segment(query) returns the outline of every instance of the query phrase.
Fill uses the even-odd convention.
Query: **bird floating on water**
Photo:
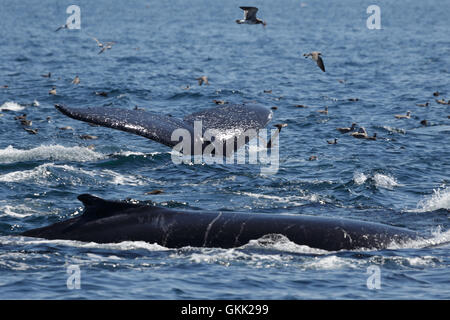
[[[406,115],[395,115],[395,118],[400,119],[407,119],[411,118],[411,112],[409,111],[407,111]]]
[[[367,138],[368,136],[366,129],[364,127],[360,127],[360,129],[356,132],[351,133],[351,137],[352,135],[353,137],[361,139],[362,138]]]
[[[244,10],[244,19],[239,20],[236,20],[236,23],[241,24],[261,24],[265,27],[267,24],[266,22],[256,17],[256,13],[258,12],[258,8],[254,7],[240,7],[240,9]]]
[[[333,139],[335,140],[327,140],[327,143],[330,144],[337,144],[337,140],[339,139],[335,138]]]
[[[41,77],[48,78],[52,77],[51,76],[51,72],[49,72],[46,74],[41,75]]]
[[[429,102],[427,102],[423,104],[416,104],[417,106],[422,107],[428,107],[429,106]]]
[[[38,129],[24,128],[25,131],[31,134],[36,134],[38,133]]]
[[[213,102],[218,105],[221,105],[228,104],[228,102],[224,100],[218,100],[214,99]]]
[[[347,127],[337,128],[338,131],[342,133],[346,133],[354,131],[357,124],[356,123],[352,123],[351,127]]]
[[[322,71],[325,72],[325,67],[323,61],[321,57],[321,52],[313,51],[315,52],[307,53],[306,53],[302,55],[306,57],[304,58],[308,58],[310,56],[312,60],[314,60]]]
[[[443,99],[436,99],[435,101],[440,104],[446,105],[450,104],[450,99],[447,103],[445,100],[446,99],[441,98]]]
[[[56,87],[52,87],[52,88],[49,92],[49,94],[54,95],[56,95],[57,94],[56,89]]]
[[[328,114],[328,106],[325,106],[324,110],[319,110],[316,112],[323,114]]]

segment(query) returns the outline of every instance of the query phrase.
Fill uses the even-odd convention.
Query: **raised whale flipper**
[[[244,131],[251,129],[263,129],[272,118],[272,112],[266,108],[256,105],[245,105],[235,104],[233,105],[226,105],[208,109],[185,116],[183,120],[193,126],[195,121],[202,121],[202,126],[204,131],[208,129],[221,130],[225,131],[238,128]]]
[[[64,114],[74,119],[96,124],[102,126],[120,130],[133,133],[147,138],[171,147],[176,145],[179,141],[171,141],[171,136],[173,131],[181,127],[193,133],[193,127],[179,119],[141,110],[133,110],[105,107],[72,108],[57,103],[54,107]]]
[[[133,110],[105,107],[73,108],[58,104],[54,106],[61,112],[71,118],[136,134],[150,139],[168,146],[173,147],[180,142],[171,140],[172,134],[176,129],[187,129],[193,138],[192,143],[200,138],[194,136],[194,125],[195,121],[202,121],[202,134],[208,130],[218,139],[222,141],[226,141],[237,138],[245,132],[261,129],[265,127],[272,117],[272,112],[264,107],[253,105],[228,105],[208,109],[188,115],[183,120],[151,112],[140,110]],[[241,147],[243,143],[236,143],[233,151]],[[201,150],[210,143],[208,141],[203,141]],[[195,147],[190,149],[194,151]]]
[[[94,219],[103,218],[117,214],[122,214],[129,209],[135,209],[141,207],[148,207],[147,205],[137,204],[130,203],[122,201],[115,201],[105,200],[101,198],[88,194],[83,194],[78,196],[78,200],[82,202],[85,208],[83,214],[83,218],[90,219]]]

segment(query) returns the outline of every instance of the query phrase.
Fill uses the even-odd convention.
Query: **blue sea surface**
[[[436,99],[450,100],[450,0],[365,1],[287,0],[271,1],[105,1],[30,1],[0,0],[0,299],[450,299],[450,118],[450,105],[437,104]],[[176,250],[145,242],[102,244],[28,238],[17,235],[25,230],[45,226],[83,213],[77,195],[87,193],[114,200],[130,198],[170,208],[200,210],[218,210],[323,216],[377,222],[416,230],[423,239],[381,250],[327,251],[294,244],[286,239],[272,242],[254,240],[242,247],[231,249],[185,247]],[[268,108],[276,106],[269,129],[276,123],[288,123],[280,134],[279,169],[275,175],[261,174],[261,164],[173,164],[170,148],[139,136],[73,120],[56,111],[54,104],[61,103],[74,107],[103,106],[132,109],[137,106],[146,110],[179,117],[215,106],[214,99],[236,103],[255,102]],[[234,20],[242,18],[241,5],[255,5],[266,25],[237,25]],[[354,122],[379,136],[376,141],[362,140],[337,132],[336,127],[348,127]],[[81,8],[81,30],[55,29],[68,19],[67,7],[74,4]],[[381,8],[381,29],[367,29],[368,7],[374,3]],[[79,266],[81,289],[71,289],[67,286],[69,266]],[[303,58],[303,53],[321,51],[327,72],[322,72],[312,60]],[[25,113],[38,133],[30,135],[14,117]],[[102,55],[92,37],[116,43]],[[381,278],[379,289],[369,286],[374,266]],[[198,86],[196,77],[208,75],[209,85]],[[411,119],[397,119],[393,116],[411,111]],[[96,135],[97,140],[81,140],[83,134]],[[165,192],[155,195],[145,194],[157,188]],[[107,97],[95,95],[96,90],[109,92]],[[77,74],[81,81],[77,86],[71,83]],[[330,109],[327,115],[317,112],[326,106]],[[338,137],[337,145],[326,143]],[[48,94],[54,85],[57,95]],[[51,78],[41,77],[50,71]],[[426,118],[428,126],[419,123]],[[428,107],[416,106],[428,102]]]

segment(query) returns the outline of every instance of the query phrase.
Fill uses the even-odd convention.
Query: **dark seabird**
[[[99,96],[107,97],[108,95],[108,93],[104,91],[100,91],[100,92],[95,91],[94,93]]]
[[[68,29],[68,24],[63,24],[65,25],[62,25],[55,30],[55,32],[56,32],[62,29]]]
[[[64,126],[66,127],[61,127],[58,129],[63,130],[72,130],[74,129],[70,126]]]
[[[281,123],[279,124],[275,124],[274,127],[275,127],[279,130],[274,134],[275,138],[277,136],[278,136],[282,129],[283,128],[288,126],[289,125],[285,123]],[[267,149],[270,149],[272,146],[272,140],[274,137],[271,137],[269,141],[266,146]]]
[[[266,22],[256,18],[256,13],[258,12],[258,8],[254,7],[240,7],[240,9],[244,10],[244,19],[240,20],[236,20],[236,23],[241,24],[261,24],[265,27],[266,26]]]
[[[223,100],[213,100],[214,103],[218,105],[228,104],[228,102]]]
[[[81,134],[80,139],[87,140],[94,140],[98,138],[97,136],[91,135],[82,135]]]
[[[24,128],[25,131],[31,134],[36,134],[38,133],[38,129],[36,129]]]
[[[322,71],[325,72],[325,69],[323,61],[321,57],[321,53],[316,51],[310,53],[304,54],[305,58],[308,58],[310,55],[312,60],[316,61],[317,64]]]
[[[21,119],[20,121],[23,126],[30,126],[32,125],[32,121],[30,120],[25,119]]]
[[[426,126],[428,125],[428,121],[424,119],[425,120],[421,120],[420,123],[421,125]]]
[[[426,104],[416,104],[417,106],[424,107],[428,107],[429,106],[429,102],[424,103]]]
[[[433,96],[437,96],[436,97],[440,95],[441,94],[437,91],[433,93]]]
[[[337,140],[339,139],[335,138],[333,139],[335,140],[327,140],[327,143],[330,144],[337,144]]]
[[[276,110],[279,108],[276,106],[272,106],[271,108],[272,110]]]
[[[41,77],[48,78],[52,77],[51,76],[51,72],[49,72],[46,74],[41,75]]]
[[[8,85],[3,85],[1,88],[5,89],[9,87]]]
[[[198,85],[201,86],[202,84],[209,85],[208,78],[207,76],[203,76],[195,79],[198,80]]]
[[[147,195],[155,195],[164,193],[164,191],[159,189],[155,189],[157,190],[153,190],[145,193]]]
[[[377,133],[374,133],[373,136],[369,137],[367,137],[364,139],[371,140],[377,140]]]
[[[295,107],[300,108],[308,108],[308,106],[299,104],[297,105],[295,105]]]
[[[350,127],[337,128],[338,131],[342,133],[346,133],[354,131],[357,124],[356,123],[352,123],[352,126]]]
[[[359,98],[349,98],[348,101],[352,102],[356,102],[359,101]]]
[[[27,115],[28,114],[22,114],[22,115],[14,117],[15,120],[22,120],[26,119]]]
[[[436,99],[435,101],[440,104],[441,104],[445,105],[450,104],[450,99],[447,103],[445,100],[446,99],[438,99],[440,100]]]
[[[311,155],[308,160],[311,161],[319,160],[317,159],[319,158],[315,155]]]
[[[262,92],[270,94],[271,92],[272,94],[272,90],[265,90]]]
[[[362,138],[367,138],[368,136],[368,135],[364,127],[360,127],[360,129],[356,132],[351,133],[351,137],[352,135],[353,137],[361,139]]]
[[[407,119],[411,118],[411,112],[409,111],[407,111],[406,115],[395,115],[395,118],[400,119]]]
[[[317,112],[321,113],[322,114],[328,114],[328,105],[327,107],[326,105],[324,110],[318,110]]]

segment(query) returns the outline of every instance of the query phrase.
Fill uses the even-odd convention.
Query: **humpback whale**
[[[268,235],[283,235],[296,244],[332,251],[360,249],[358,248],[380,249],[385,248],[394,241],[398,243],[418,238],[416,233],[406,229],[375,223],[336,218],[311,216],[299,214],[282,214],[250,213],[219,211],[194,211],[169,209],[143,203],[105,200],[88,194],[77,196],[85,207],[82,215],[48,226],[27,231],[21,234],[23,236],[50,239],[62,239],[101,243],[115,243],[123,241],[143,241],[171,248],[178,248],[187,246],[198,247],[213,247],[226,248],[239,247],[246,244],[251,240],[255,240]]]
[[[256,131],[264,128],[272,118],[272,111],[259,105],[249,104],[231,104],[219,106],[185,116],[183,120],[153,112],[106,107],[73,108],[60,104],[56,104],[55,108],[65,115],[74,119],[83,121],[136,134],[163,144],[170,147],[176,147],[180,142],[180,137],[173,139],[173,134],[178,129],[186,130],[191,139],[189,148],[183,147],[183,155],[189,155],[202,154],[204,149],[212,143],[219,146],[223,146],[222,154],[228,156],[257,135]],[[204,139],[207,131],[214,139]],[[196,123],[201,123],[199,130],[196,130]]]

